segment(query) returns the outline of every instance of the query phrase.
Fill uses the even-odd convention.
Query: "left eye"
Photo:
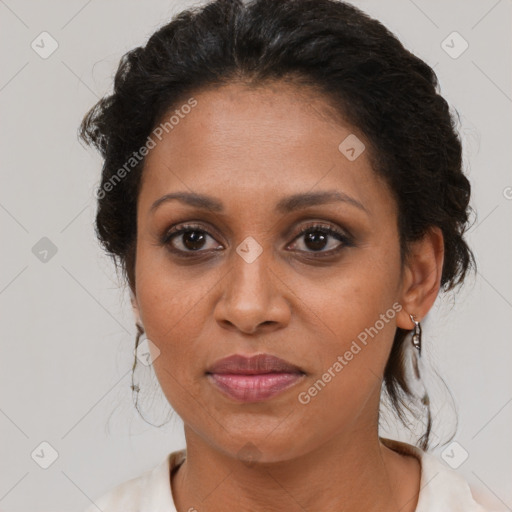
[[[301,252],[311,253],[315,256],[319,253],[326,253],[331,254],[340,250],[344,246],[350,246],[352,245],[349,237],[342,232],[327,226],[316,224],[304,227],[294,240],[303,240],[302,244],[298,244],[304,246],[309,250]],[[338,240],[338,244],[333,243],[332,239]],[[331,243],[329,245],[329,239],[331,239]],[[291,245],[297,245],[295,243]]]

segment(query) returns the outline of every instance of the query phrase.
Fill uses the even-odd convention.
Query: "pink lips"
[[[209,380],[221,391],[228,396],[238,401],[247,402],[254,402],[266,400],[289,388],[303,378],[305,374],[300,368],[270,354],[260,354],[250,357],[236,354],[220,360],[206,370]]]

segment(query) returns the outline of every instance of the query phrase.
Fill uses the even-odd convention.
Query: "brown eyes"
[[[298,252],[305,253],[309,256],[319,257],[332,256],[344,247],[354,245],[350,236],[339,230],[328,225],[316,222],[305,226],[295,236],[292,244]],[[165,233],[161,240],[161,244],[167,246],[170,251],[180,257],[200,257],[222,249],[222,245],[215,243],[215,239],[203,226],[196,224],[180,224]]]

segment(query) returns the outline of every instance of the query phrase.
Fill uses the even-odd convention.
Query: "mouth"
[[[260,354],[250,357],[237,354],[220,360],[206,370],[206,374],[208,379],[215,387],[225,395],[238,402],[257,402],[267,400],[283,392],[296,384],[304,378],[306,374],[301,368],[269,354]]]

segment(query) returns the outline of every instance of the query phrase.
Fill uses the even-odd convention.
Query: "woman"
[[[185,424],[186,449],[169,454],[157,467],[101,496],[88,510],[116,511],[261,511],[282,510],[412,512],[481,511],[465,481],[427,451],[431,423],[429,398],[422,379],[421,324],[439,293],[460,285],[475,261],[463,237],[469,214],[470,185],[462,170],[461,145],[446,101],[436,92],[437,80],[432,68],[406,50],[386,28],[349,4],[330,0],[219,0],[183,12],[154,34],[145,46],[127,52],[119,65],[113,94],[99,101],[82,121],[81,136],[100,150],[105,160],[98,196],[97,233],[104,248],[121,267],[131,291],[138,332],[136,349],[143,334],[162,390]],[[378,437],[379,405],[385,395],[401,419],[410,410],[428,425],[417,446]]]

